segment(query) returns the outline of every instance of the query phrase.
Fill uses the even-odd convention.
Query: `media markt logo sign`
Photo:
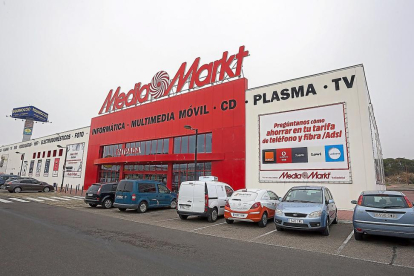
[[[242,71],[243,59],[248,56],[249,52],[245,50],[245,46],[241,46],[238,53],[228,56],[228,51],[223,52],[222,58],[199,67],[200,57],[195,59],[187,72],[186,69],[186,61],[181,65],[174,77],[170,80],[169,74],[165,71],[161,71],[155,74],[150,83],[142,85],[141,82],[136,83],[134,88],[130,89],[128,93],[121,92],[121,87],[118,87],[114,94],[112,88],[109,92],[98,114],[105,113],[147,102],[151,99],[158,99],[167,96],[175,88],[174,93],[180,93],[187,84],[189,90],[198,87],[200,88],[206,85],[240,76]],[[232,65],[235,60],[236,64]]]
[[[316,171],[309,174],[307,172],[299,173],[295,173],[283,172],[279,177],[279,179],[290,179],[295,180],[302,179],[306,180],[307,179],[330,179],[331,173],[320,173]]]

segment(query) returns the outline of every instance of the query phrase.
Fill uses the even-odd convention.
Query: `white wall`
[[[28,177],[30,162],[34,160],[34,165],[32,177],[50,184],[57,183],[59,187],[62,183],[63,170],[65,155],[65,149],[67,145],[81,143],[85,143],[82,166],[81,177],[70,177],[65,174],[64,181],[64,185],[68,184],[73,186],[73,190],[79,183],[81,188],[84,184],[84,179],[86,162],[88,146],[90,127],[85,127],[34,139],[26,142],[22,142],[0,147],[0,156],[4,155],[8,155],[8,161],[6,165],[1,168],[0,173],[19,175],[22,164],[21,155],[24,152],[24,158],[23,162],[27,161],[27,172],[24,176]],[[53,176],[53,163],[55,158],[60,158],[57,176]],[[50,159],[50,166],[48,175],[46,177],[44,172],[46,159]],[[36,169],[38,160],[42,160],[40,176],[36,176]],[[63,146],[63,156],[59,156],[59,149],[57,145]],[[53,158],[53,150],[57,150],[57,156]],[[51,157],[47,157],[48,150],[52,152]],[[37,158],[37,153],[40,152],[40,158]],[[32,158],[34,153],[36,153],[36,158]],[[45,152],[45,157],[43,157],[43,152]]]
[[[246,187],[271,189],[282,197],[292,186],[305,185],[324,185],[330,189],[339,209],[349,209],[354,208],[350,201],[357,198],[361,191],[366,190],[385,189],[385,185],[377,185],[376,181],[369,115],[369,96],[362,64],[342,69],[265,86],[246,90],[246,135]],[[347,120],[346,125],[348,132],[348,156],[350,167],[351,180],[346,183],[330,180],[324,180],[317,183],[299,179],[295,182],[278,179],[273,182],[260,181],[259,174],[260,159],[259,142],[259,124],[258,119],[259,115],[333,104],[345,102]],[[273,91],[278,91],[279,95],[282,89],[288,89],[304,85],[305,92],[309,84],[313,84],[317,95],[309,94],[308,96],[291,98],[264,104],[263,99],[254,104],[254,96],[265,93],[268,101],[272,98]],[[355,77],[354,82],[351,88],[347,87],[343,77],[350,81],[353,74]],[[335,90],[335,83],[331,81],[340,77],[339,90]],[[302,173],[299,169],[298,173]]]

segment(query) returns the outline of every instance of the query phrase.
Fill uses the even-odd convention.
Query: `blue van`
[[[127,209],[136,209],[140,213],[145,213],[149,208],[168,207],[175,209],[177,205],[177,194],[170,191],[163,183],[149,180],[121,180],[118,185],[116,190],[115,199],[113,206],[117,208],[121,211],[125,211]]]

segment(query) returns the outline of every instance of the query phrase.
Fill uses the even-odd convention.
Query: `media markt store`
[[[182,64],[173,78],[163,71],[158,72],[148,84],[142,85],[138,83],[131,89],[121,93],[121,88],[109,92],[103,104],[98,117],[92,118],[85,178],[85,189],[95,182],[114,182],[124,179],[144,179],[155,180],[166,183],[167,187],[177,191],[180,183],[205,175],[215,175],[221,181],[228,183],[236,189],[245,188],[245,92],[247,88],[247,79],[241,77],[242,61],[248,54],[243,45],[237,54],[230,55],[225,51],[220,59],[204,65],[199,64],[200,59],[196,58],[189,69],[185,70],[186,63]],[[197,167],[195,170],[195,152],[197,148]]]

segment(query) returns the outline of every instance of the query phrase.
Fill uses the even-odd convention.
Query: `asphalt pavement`
[[[252,242],[196,233],[200,231],[211,231],[213,228],[203,226],[195,232],[190,232],[137,222],[111,216],[101,215],[98,211],[111,211],[95,209],[98,212],[89,212],[52,205],[33,202],[31,203],[7,204],[0,205],[0,275],[167,275],[296,275],[300,274],[313,275],[348,275],[352,273],[360,275],[394,275],[401,274],[410,275],[414,273],[414,269],[406,267],[385,264],[346,257],[262,243]],[[155,211],[143,215],[147,216],[156,215]],[[173,223],[181,223],[174,219]]]

